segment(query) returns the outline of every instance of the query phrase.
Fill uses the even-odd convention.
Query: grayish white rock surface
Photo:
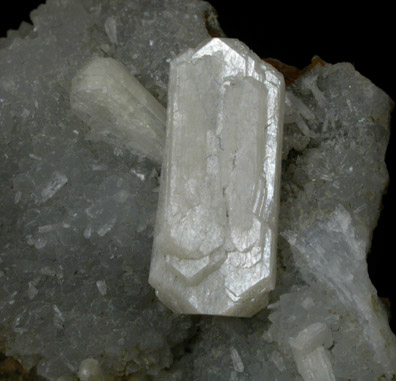
[[[390,98],[347,64],[319,66],[304,74],[287,90],[278,253],[277,284],[267,308],[252,318],[196,317],[173,314],[156,299],[148,280],[158,190],[157,167],[125,150],[85,139],[86,127],[71,111],[69,101],[70,83],[77,70],[94,56],[108,56],[120,61],[162,105],[166,106],[169,60],[189,48],[194,48],[209,37],[205,25],[205,11],[210,12],[208,4],[195,1],[51,0],[32,14],[35,28],[25,26],[0,43],[0,220],[2,228],[0,239],[0,335],[7,354],[20,360],[26,370],[36,365],[38,374],[50,380],[76,378],[82,361],[91,358],[98,360],[104,376],[140,375],[149,374],[156,380],[301,380],[289,341],[310,325],[322,323],[331,331],[334,346],[326,348],[336,380],[374,380],[395,374],[395,339],[388,326],[386,314],[368,277],[365,257],[378,216],[381,196],[387,181],[384,157],[389,135]]]
[[[161,175],[161,184],[149,281],[162,301],[175,312],[184,313],[251,317],[268,304],[268,292],[274,288],[276,273],[277,230],[279,207],[279,191],[284,102],[284,77],[270,65],[264,62],[238,40],[214,38],[193,50],[189,50],[171,61],[170,70],[166,148]]]
[[[135,153],[145,156],[158,163],[162,163],[162,155],[165,137],[166,110],[140,83],[136,78],[131,75],[121,63],[111,58],[100,58],[91,59],[76,75],[72,81],[70,97],[71,107],[74,112],[91,127],[91,131],[87,134],[87,138],[93,141],[98,141],[102,140],[111,144],[116,147],[129,149]],[[109,25],[107,19],[105,27]]]

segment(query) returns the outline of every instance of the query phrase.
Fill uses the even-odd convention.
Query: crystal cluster
[[[326,350],[326,346],[328,349],[333,343],[330,330],[325,323],[313,323],[298,333],[298,335],[294,338],[290,338],[289,342],[293,352],[297,368],[304,380],[309,381],[321,380],[326,381],[335,381],[334,375],[330,359],[329,351]]]
[[[93,141],[103,140],[115,146],[131,149],[135,153],[146,156],[156,162],[161,164],[165,135],[165,128],[166,110],[127,70],[122,64],[111,58],[94,58],[83,67],[72,80],[70,100],[73,111],[90,126],[92,131],[86,137]]]
[[[383,307],[367,274],[366,255],[378,217],[382,193],[388,181],[384,158],[389,136],[389,121],[392,104],[388,96],[348,64],[317,66],[303,74],[286,92],[276,288],[271,293],[269,306],[250,319],[173,314],[158,301],[148,281],[158,195],[158,166],[122,147],[105,142],[86,140],[87,127],[70,108],[70,84],[77,71],[94,57],[111,57],[120,62],[165,108],[167,101],[169,62],[178,55],[208,39],[207,27],[213,32],[215,18],[208,4],[194,0],[50,0],[31,15],[35,27],[24,24],[21,29],[0,40],[0,222],[2,226],[0,258],[0,338],[5,354],[17,358],[26,370],[36,367],[38,374],[48,380],[72,380],[94,376],[117,380],[125,376],[158,380],[294,380],[314,374],[326,374],[329,379],[364,380],[392,379],[396,372],[396,344]],[[320,356],[322,368],[308,362],[313,352]],[[298,338],[299,347],[309,350],[299,358],[293,345]]]
[[[238,40],[215,38],[194,50],[190,50],[173,60],[170,67],[166,153],[162,167],[160,192],[150,278],[150,283],[156,288],[158,297],[175,312],[227,315],[232,316],[252,316],[268,303],[268,292],[274,288],[275,273],[281,149],[283,121],[284,89],[283,76],[272,67],[261,60]]]

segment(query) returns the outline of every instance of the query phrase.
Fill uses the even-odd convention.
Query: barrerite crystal
[[[101,140],[121,148],[127,148],[140,155],[149,157],[153,161],[161,163],[165,134],[166,110],[140,83],[121,63],[111,58],[93,58],[73,77],[70,98],[72,110],[85,122],[92,128],[86,138],[95,141]]]
[[[263,61],[238,40],[215,38],[193,50],[189,50],[170,62],[167,132],[152,258],[149,281],[160,300],[176,313],[207,314],[250,317],[268,304],[268,293],[275,285],[276,252],[284,94],[284,77],[271,66]]]

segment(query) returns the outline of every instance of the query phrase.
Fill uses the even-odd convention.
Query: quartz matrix
[[[214,38],[194,50],[190,49],[171,62],[169,84],[167,133],[150,276],[150,284],[156,289],[158,298],[174,311],[182,313],[236,316],[252,316],[268,304],[268,293],[275,286],[275,273],[281,149],[283,121],[284,84],[282,75],[255,55],[242,43],[236,40]]]

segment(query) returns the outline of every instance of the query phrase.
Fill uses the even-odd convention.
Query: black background
[[[354,64],[357,70],[390,95],[396,101],[395,86],[395,64],[393,57],[395,46],[394,14],[390,8],[391,1],[385,6],[379,2],[370,2],[366,5],[345,1],[340,4],[333,2],[319,2],[310,6],[295,2],[291,5],[283,2],[270,3],[265,1],[228,1],[212,0],[211,3],[218,12],[220,25],[228,37],[238,38],[244,42],[262,58],[276,58],[284,63],[301,69],[308,65],[315,54],[327,62],[334,63],[346,61]],[[396,315],[396,306],[394,274],[395,270],[394,263],[395,251],[393,241],[393,233],[396,237],[393,218],[395,211],[395,171],[394,167],[395,149],[395,137],[391,135],[391,139],[387,153],[386,160],[391,179],[387,194],[384,198],[384,206],[378,226],[375,230],[371,252],[368,257],[369,273],[380,297],[386,298],[391,301],[392,316]],[[0,37],[5,36],[8,29],[16,29],[22,20],[29,21],[29,12],[45,1],[34,0],[28,1],[0,1]],[[391,327],[396,334],[395,318],[391,319]]]

